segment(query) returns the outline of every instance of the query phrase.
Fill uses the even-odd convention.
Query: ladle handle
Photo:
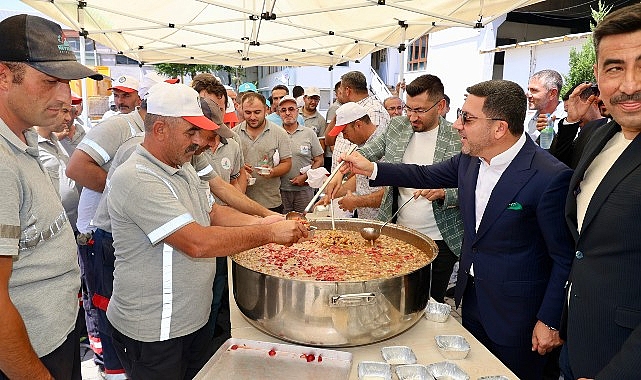
[[[383,227],[389,223],[390,221],[394,219],[394,218],[400,211],[406,205],[412,200],[415,198],[412,196],[400,206],[397,210],[392,216],[392,217],[387,220],[381,227],[379,231],[379,233],[382,232]]]
[[[338,172],[345,162],[346,161],[341,161],[330,174],[308,204],[304,210],[304,214],[308,213],[311,209],[329,183]],[[350,155],[357,147],[355,143],[346,153],[346,155]]]

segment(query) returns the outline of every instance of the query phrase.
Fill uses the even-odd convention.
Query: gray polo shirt
[[[311,164],[313,158],[323,154],[323,150],[317,137],[313,130],[304,126],[299,125],[293,134],[287,133],[290,139],[290,143],[292,151],[292,166],[290,170],[286,175],[281,177],[281,185],[280,189],[283,191],[300,191],[310,186],[297,186],[290,183],[291,179],[301,174],[300,169]]]
[[[325,133],[327,125],[325,118],[317,111],[314,114],[308,117],[303,115],[305,127],[311,128],[314,132],[318,139],[325,139]]]
[[[201,181],[192,165],[187,163],[178,169],[164,164],[139,145],[129,159],[115,170],[111,179],[107,202],[112,228],[116,261],[114,273],[113,293],[107,311],[107,317],[116,329],[132,339],[147,342],[162,341],[187,335],[201,328],[208,320],[212,298],[212,283],[215,275],[216,259],[195,259],[163,242],[165,238],[181,228],[193,222],[206,226],[210,225],[209,213],[214,201],[207,182]]]
[[[38,134],[38,142],[39,158],[43,166],[47,171],[53,182],[55,188],[59,195],[66,213],[71,224],[72,228],[76,229],[76,224],[78,212],[78,206],[80,193],[75,181],[66,176],[66,169],[69,159],[67,152],[61,144],[55,134],[52,133],[49,139],[43,137]]]
[[[143,142],[144,137],[144,133],[139,133],[124,142],[117,151],[112,161],[107,177],[105,188],[98,205],[93,220],[93,224],[98,228],[110,233],[112,232],[111,223],[107,206],[107,198],[110,188],[110,180],[116,168],[117,168],[129,158],[139,144]],[[198,173],[202,181],[208,181],[217,175],[209,164],[203,154],[192,158],[192,165]]]
[[[13,256],[13,267],[9,283],[9,296],[23,319],[32,346],[39,358],[49,354],[61,345],[74,328],[78,309],[78,291],[80,287],[80,277],[74,235],[52,182],[38,158],[37,134],[33,128],[24,132],[28,144],[23,143],[0,118],[0,228],[0,256]]]
[[[271,167],[275,166],[273,160],[274,154],[277,150],[281,160],[292,156],[289,137],[283,128],[276,125],[266,120],[266,125],[263,131],[255,140],[250,137],[247,132],[247,127],[245,122],[238,125],[235,129],[241,139],[243,155],[246,163],[252,167],[264,165]],[[256,183],[252,186],[248,187],[246,193],[247,196],[267,208],[276,208],[282,204],[280,193],[280,178],[265,178],[256,174]]]
[[[121,144],[128,139],[138,133],[144,132],[144,122],[138,111],[134,111],[128,114],[119,114],[111,117],[103,121],[90,130],[77,147],[77,149],[81,150],[88,154],[93,160],[108,173],[113,158]],[[80,196],[77,227],[80,232],[85,233],[95,229],[92,220],[101,197],[101,193],[87,188],[84,188]]]

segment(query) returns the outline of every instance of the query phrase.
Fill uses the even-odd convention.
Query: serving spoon
[[[370,241],[371,245],[374,246],[375,241],[381,234],[382,230],[400,211],[404,207],[415,197],[411,197],[406,201],[404,202],[390,218],[386,221],[384,223],[378,230],[373,227],[365,227],[361,228],[360,233],[362,237],[366,240]]]

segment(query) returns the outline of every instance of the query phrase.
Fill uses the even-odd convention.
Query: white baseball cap
[[[122,75],[117,78],[113,83],[112,81],[112,87],[108,88],[109,91],[115,89],[129,93],[137,92],[139,88],[139,80],[131,76],[127,75]]]
[[[309,87],[305,89],[304,95],[309,97],[314,96],[319,96],[320,98],[320,91],[318,87]]]
[[[148,92],[147,99],[147,112],[154,115],[174,117],[180,117],[194,125],[200,128],[208,130],[216,130],[220,126],[206,117],[205,117],[202,109],[199,94],[192,88],[183,84],[173,84],[162,82],[151,87]]]
[[[296,99],[292,96],[290,95],[286,95],[281,98],[278,104],[278,106],[282,105],[284,103],[289,101],[290,102],[297,103]]]
[[[336,120],[334,128],[329,132],[329,136],[337,136],[344,129],[346,125],[354,121],[359,119],[367,114],[367,110],[359,104],[353,102],[349,102],[340,106],[336,111]]]

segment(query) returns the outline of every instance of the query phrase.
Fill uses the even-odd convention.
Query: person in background
[[[256,178],[255,184],[248,187],[246,192],[247,196],[270,210],[282,214],[283,206],[280,191],[281,177],[289,172],[292,164],[290,139],[284,129],[267,120],[265,116],[267,106],[263,95],[254,93],[246,93],[242,99],[242,107],[245,120],[236,127],[235,132],[240,136],[245,162],[245,169]]]
[[[302,173],[302,168],[307,167],[314,169],[321,167],[323,163],[323,149],[316,135],[313,130],[297,123],[298,114],[298,110],[295,98],[287,95],[280,100],[279,104],[278,111],[283,122],[283,128],[289,137],[292,154],[292,161],[290,170],[286,174],[281,177],[280,190],[281,197],[283,204],[283,209],[282,213],[286,214],[291,211],[302,213],[313,197],[313,189],[306,183],[307,177],[307,173]]]
[[[299,109],[303,107],[304,105],[304,101],[303,97],[305,93],[305,91],[303,87],[299,85],[297,85],[293,87],[292,92],[292,96],[296,99],[297,105]]]
[[[102,76],[77,62],[69,43],[58,24],[36,16],[21,14],[9,17],[0,22],[0,130],[0,179],[0,211],[0,229],[2,237],[0,245],[0,366],[0,379],[81,379],[79,341],[76,326],[80,280],[73,230],[50,178],[38,159],[38,135],[32,126],[61,125],[66,115],[61,110],[70,104],[71,94],[69,81],[88,77],[101,81]]]
[[[312,129],[316,135],[323,149],[325,149],[325,129],[327,124],[325,119],[318,111],[317,107],[321,99],[320,94],[320,90],[316,87],[308,87],[305,91],[303,98],[304,103],[303,107],[300,107],[300,112],[304,119],[304,126]]]
[[[584,91],[591,91],[591,83],[582,83],[569,90],[564,105],[568,115],[559,122],[559,128],[558,132],[554,138],[551,146],[549,152],[572,169],[576,168],[585,146],[596,129],[605,124],[609,120],[601,115],[598,104],[598,93],[586,96],[583,95]]]
[[[284,96],[289,95],[289,90],[287,86],[280,84],[273,87],[271,93],[271,113],[266,116],[267,120],[279,126],[282,126],[282,120],[280,116],[279,112],[277,112],[278,105],[280,101]],[[298,118],[298,124],[302,125],[306,124],[303,118],[299,113]]]
[[[535,144],[523,130],[527,98],[518,83],[502,80],[490,80],[467,88],[468,95],[454,125],[461,137],[462,152],[445,161],[431,165],[372,163],[357,152],[345,157],[346,165],[340,169],[369,176],[372,185],[388,185],[424,189],[459,188],[459,204],[464,225],[462,252],[456,288],[456,306],[462,301],[462,325],[522,380],[541,380],[549,352],[562,344],[558,331],[565,299],[564,291],[573,255],[572,238],[565,222],[563,207],[572,170]]]
[[[327,111],[325,119],[326,121],[326,127],[325,131],[327,132],[327,127],[329,127],[331,121],[334,120],[336,111],[341,105],[337,95],[340,87],[340,80],[334,86],[334,99],[332,103]],[[332,155],[333,147],[335,142],[333,141],[330,146],[325,137],[324,141],[325,147],[324,168],[329,172],[332,167]]]
[[[403,103],[401,99],[397,96],[392,96],[385,99],[383,103],[385,108],[391,117],[400,116],[403,114]]]
[[[638,282],[641,269],[641,227],[640,222],[641,206],[641,79],[639,67],[641,52],[641,4],[637,3],[610,13],[597,25],[593,32],[596,57],[594,72],[600,92],[599,96],[614,120],[597,129],[587,143],[570,183],[566,206],[566,218],[575,242],[575,252],[566,300],[567,332],[565,348],[560,358],[565,379],[609,379],[626,380],[639,379],[641,374],[641,289]]]
[[[450,110],[450,99],[448,95],[444,93],[443,97],[445,101],[445,105],[443,109],[440,113],[440,116],[445,119]]]
[[[122,75],[116,79],[108,90],[112,91],[114,98],[114,102],[116,107],[117,113],[113,114],[113,113],[103,115],[102,121],[117,114],[127,114],[132,112],[140,105],[141,101],[138,92],[140,84],[137,79],[129,75]]]
[[[561,119],[566,116],[563,104],[560,100],[560,92],[563,85],[563,80],[560,74],[554,70],[547,69],[539,71],[531,76],[528,83],[527,94],[527,98],[529,109],[533,111],[532,116],[527,122],[525,131],[529,134],[533,141],[537,141],[540,131],[547,126],[547,113],[555,120],[555,133],[558,133],[558,124]]]

